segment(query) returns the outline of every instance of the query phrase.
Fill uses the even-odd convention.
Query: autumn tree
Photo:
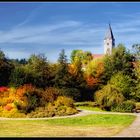
[[[82,64],[80,60],[78,59],[76,60],[71,64],[69,66],[69,80],[68,84],[69,82],[69,87],[72,89],[68,90],[72,92],[70,93],[73,94],[74,100],[79,101],[80,101],[82,97],[82,93],[84,90],[86,86],[86,82],[84,78],[84,74],[82,70]]]
[[[58,88],[62,89],[65,96],[68,96],[72,98],[77,101],[79,101],[81,97],[81,95],[80,95],[82,88],[83,90],[84,82],[83,73],[81,69],[81,63],[78,58],[72,65],[70,64],[68,64],[67,59],[67,55],[66,57],[65,52],[66,51],[62,50],[59,55],[58,62],[57,70],[56,73],[54,81],[55,79],[55,86]]]
[[[102,80],[101,82],[101,77],[104,73],[104,67],[103,60],[100,58],[96,59],[95,59],[91,61],[90,62],[86,67],[85,73],[85,77],[87,82],[87,85],[90,87],[88,88],[92,88],[101,84]]]

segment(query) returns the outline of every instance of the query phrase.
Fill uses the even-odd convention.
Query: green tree
[[[74,62],[76,57],[79,57],[77,58],[81,59],[79,55],[82,55],[83,51],[81,50],[73,50],[71,53],[71,57],[70,55],[71,59],[71,63],[73,63]]]
[[[44,54],[41,54],[37,55],[31,55],[29,59],[28,60],[28,64],[24,67],[26,67],[26,72],[28,73],[32,73],[32,75],[34,79],[34,84],[35,86],[44,88],[49,86],[50,73],[51,73],[49,64],[47,60],[47,59]]]
[[[131,62],[135,61],[133,59],[133,55],[129,52],[131,51],[126,50],[125,46],[121,44],[120,44],[115,48],[113,50],[112,55],[106,55],[104,59],[104,63],[105,73],[103,77],[102,76],[102,81],[103,79],[104,83],[108,83],[107,82],[111,77],[111,76],[119,71],[122,71],[124,74],[129,75],[133,77],[133,68],[134,70],[133,63]]]
[[[65,50],[63,49],[62,49],[59,55],[58,62],[58,63],[62,65],[66,65],[67,67],[67,60],[68,62],[67,57],[65,54]]]
[[[19,66],[21,67],[17,66],[12,70],[10,78],[10,83],[9,84],[10,86],[19,87],[21,85],[25,84],[26,83],[25,80],[25,76],[26,78],[25,74],[26,75],[23,67]]]
[[[71,54],[71,63],[74,63],[74,61],[79,61],[83,64],[87,64],[88,62],[92,60],[92,53],[88,51],[77,50],[73,50]]]
[[[123,94],[123,96],[127,99],[131,99],[132,98],[131,94],[132,94],[134,90],[134,86],[135,86],[133,81],[130,77],[130,76],[123,74],[123,72],[121,71],[117,73],[112,76],[109,82],[109,84],[113,86],[117,89],[118,89],[119,92]]]
[[[1,50],[0,53],[0,86],[7,86],[9,82],[10,78],[9,80],[11,73],[11,72],[14,67],[8,60],[5,56],[5,55]]]
[[[37,87],[45,88],[50,86],[51,72],[50,66],[47,60],[47,59],[44,54],[40,54],[38,55],[31,55],[27,62],[27,64],[21,64],[21,61],[20,63],[15,65],[15,69],[12,72],[10,79],[11,79],[10,84],[16,87],[17,87],[24,84],[31,84]],[[24,63],[24,60],[23,61]]]
[[[135,63],[135,70],[134,68],[135,78],[134,80],[135,84],[135,92],[133,94],[135,95],[133,95],[136,101],[140,101],[140,60],[137,60]]]
[[[2,60],[6,59],[4,52],[1,50],[0,51],[0,59]]]
[[[100,90],[99,90],[94,94],[94,98],[98,105],[99,103],[100,107],[106,110],[109,110],[110,111],[112,107],[117,105],[118,104],[122,103],[124,100],[125,99],[121,92],[115,87],[109,84],[108,84],[105,86]]]
[[[140,55],[140,44],[133,44],[132,46],[133,52],[135,59],[139,59]]]
[[[69,75],[68,68],[67,55],[66,57],[65,53],[64,49],[60,52],[58,60],[58,64],[55,77],[54,80],[55,86],[60,88],[67,87],[68,77]]]
[[[83,73],[81,69],[81,64],[80,60],[76,60],[72,65],[70,64],[68,64],[66,54],[65,56],[65,52],[66,51],[62,50],[59,55],[58,62],[58,64],[55,76],[55,87],[62,89],[63,95],[70,97],[77,101],[80,101],[81,97],[81,91],[83,90],[85,83],[85,81],[83,77]],[[73,66],[74,70],[73,72],[72,66]]]

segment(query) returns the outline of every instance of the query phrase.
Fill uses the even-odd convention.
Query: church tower
[[[114,38],[112,30],[110,25],[109,23],[109,28],[105,36],[104,41],[104,54],[111,54],[112,52],[112,50],[115,46],[115,38]]]

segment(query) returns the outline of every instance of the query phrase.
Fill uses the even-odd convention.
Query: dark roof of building
[[[109,28],[105,36],[105,39],[109,38],[107,39],[113,39],[114,41],[113,31],[112,33],[111,25],[109,23]]]

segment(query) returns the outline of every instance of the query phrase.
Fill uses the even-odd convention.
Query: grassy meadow
[[[125,115],[105,114],[92,114],[92,115],[70,118],[64,118],[45,120],[0,120],[0,126],[1,124],[0,131],[0,137],[64,137],[62,136],[69,137],[77,136],[84,137],[82,136],[97,137],[112,136],[116,134],[126,127],[127,127],[134,121],[136,117],[133,115]]]

